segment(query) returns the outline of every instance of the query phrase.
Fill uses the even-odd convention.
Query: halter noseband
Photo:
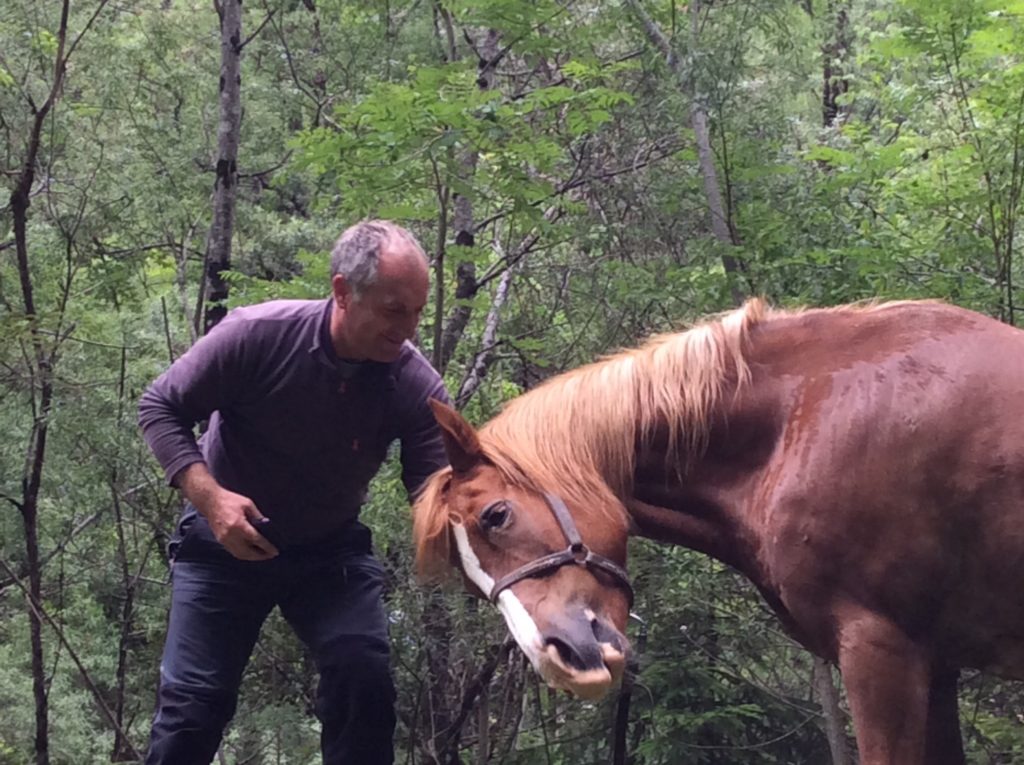
[[[563,501],[554,494],[546,493],[544,496],[564,535],[569,544],[566,549],[546,555],[522,566],[508,574],[495,583],[488,596],[491,602],[496,602],[500,593],[512,585],[524,579],[543,575],[566,565],[574,564],[593,570],[600,570],[610,575],[627,592],[630,608],[633,603],[634,595],[628,574],[623,568],[609,559],[590,550],[583,542],[575,524]]]

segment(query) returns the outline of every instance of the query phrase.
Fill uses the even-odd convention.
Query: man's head
[[[331,319],[331,335],[336,354],[345,359],[390,362],[397,358],[404,341],[412,337],[427,299],[429,283],[427,257],[412,234],[403,228],[387,221],[375,220],[356,224],[345,231],[334,246],[331,258],[333,307]]]

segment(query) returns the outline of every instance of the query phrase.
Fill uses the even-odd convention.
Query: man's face
[[[376,282],[357,295],[353,293],[342,276],[333,276],[332,283],[337,321],[332,321],[332,338],[339,357],[357,360],[369,360],[388,363],[397,358],[405,341],[413,336],[427,299],[429,284],[426,264],[418,252],[406,250],[393,250],[385,246],[381,251]]]

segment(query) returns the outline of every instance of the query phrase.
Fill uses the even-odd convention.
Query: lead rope
[[[611,765],[626,765],[627,751],[627,738],[631,698],[636,677],[640,670],[640,660],[645,649],[647,638],[647,624],[640,616],[631,612],[628,618],[639,623],[639,629],[634,651],[631,652],[624,675],[618,698],[613,733],[612,757]]]

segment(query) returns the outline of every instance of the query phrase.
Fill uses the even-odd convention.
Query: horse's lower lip
[[[627,656],[620,648],[609,643],[602,643],[601,646],[603,659],[612,676],[613,682],[616,682],[620,680],[625,670],[627,661]]]
[[[542,654],[538,670],[541,676],[548,685],[554,688],[565,690],[582,699],[589,700],[598,700],[606,695],[613,682],[612,674],[607,667],[594,668],[585,670],[577,669],[565,664],[555,645],[548,645]]]
[[[582,700],[593,701],[598,701],[606,696],[613,684],[610,672],[606,669],[600,670],[588,670],[582,677],[574,678],[573,682],[568,683],[566,689]]]
[[[549,644],[540,655],[540,664],[538,672],[549,686],[567,691],[584,700],[595,701],[604,697],[615,683],[620,680],[625,664],[625,655],[609,644],[605,643],[601,647],[605,665],[601,667],[581,670],[571,666],[565,662],[556,645]]]

